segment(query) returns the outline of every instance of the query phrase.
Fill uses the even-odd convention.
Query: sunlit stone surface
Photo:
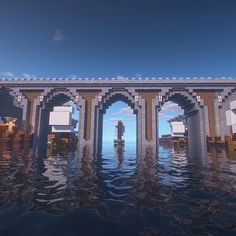
[[[86,149],[82,152],[76,149],[68,151],[23,147],[19,145],[10,146],[1,146],[0,151],[0,235],[166,235],[170,234],[179,235],[232,235],[236,228],[236,158],[228,157],[224,152],[220,153],[213,152],[206,154],[205,158],[194,158],[188,155],[185,150],[176,150],[160,148],[158,156],[154,156],[151,149],[147,149],[145,155],[141,156],[137,155],[134,143],[126,143],[125,148],[113,148],[113,143],[103,143],[103,156],[90,156],[90,150]]]

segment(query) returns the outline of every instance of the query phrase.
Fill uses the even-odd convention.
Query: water
[[[152,155],[151,151],[142,156],[136,154],[135,144],[126,144],[125,150],[114,150],[112,143],[105,143],[103,149],[103,156],[92,157],[87,149],[82,155],[78,150],[47,150],[46,148],[34,149],[17,145],[10,147],[0,146],[0,236],[11,235],[236,235],[236,157],[229,157],[224,153],[209,153],[203,158],[193,158],[187,154],[185,150],[175,150],[162,148],[157,156]]]

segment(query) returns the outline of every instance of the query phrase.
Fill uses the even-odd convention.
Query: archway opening
[[[122,156],[122,150],[136,149],[137,135],[137,118],[133,108],[125,101],[118,100],[111,103],[107,106],[103,113],[103,119],[102,142],[102,148],[103,154],[107,150],[111,150],[113,146],[118,156]]]
[[[187,143],[188,151],[191,155],[195,155],[196,153],[203,152],[205,149],[205,143],[206,145],[204,133],[205,131],[203,125],[203,118],[202,114],[201,109],[198,103],[191,95],[184,91],[182,92],[174,92],[169,94],[165,97],[163,99],[162,105],[163,103],[170,101],[175,103],[184,110],[184,121],[186,125],[187,131],[187,138],[188,142]]]
[[[159,123],[158,128],[159,126],[159,144],[163,146],[176,148],[180,148],[187,147],[188,145],[188,138],[187,125],[186,120],[184,116],[184,111],[176,102],[172,101],[166,101],[162,106],[160,111],[159,112],[159,120],[158,118]]]
[[[24,128],[23,115],[23,111],[21,107],[16,106],[16,102],[13,98],[7,91],[1,90],[0,93],[0,136],[1,142],[7,142],[11,141],[15,142],[15,141],[19,142],[22,135],[24,135]],[[19,99],[21,98],[20,96]]]
[[[40,128],[39,133],[40,141],[44,143],[46,142],[49,144],[53,143],[55,139],[59,139],[66,143],[77,143],[79,130],[79,110],[77,106],[74,102],[70,97],[62,93],[62,94],[59,93],[51,98],[46,104],[45,102],[45,107],[41,109],[41,117]]]

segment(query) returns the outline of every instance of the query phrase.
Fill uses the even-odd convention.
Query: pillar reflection
[[[83,149],[82,153],[78,151],[77,159],[78,163],[76,172],[77,171],[75,180],[73,182],[75,193],[75,195],[73,201],[73,205],[77,207],[91,207],[98,204],[99,202],[98,198],[100,190],[99,187],[98,182],[98,178],[96,168],[95,158],[91,153],[90,147],[86,145]]]
[[[161,199],[161,196],[157,197],[159,190],[159,181],[156,174],[157,174],[158,169],[157,162],[157,156],[155,155],[155,151],[152,146],[148,146],[145,150],[145,155],[139,157],[137,161],[137,168],[136,179],[134,189],[134,195],[136,204],[134,204],[130,205],[131,209],[136,210],[141,210],[145,207],[151,206],[155,206]]]
[[[122,164],[124,160],[124,146],[120,145],[118,145],[114,147],[114,153],[115,157],[118,161],[118,164],[121,165],[122,165]]]

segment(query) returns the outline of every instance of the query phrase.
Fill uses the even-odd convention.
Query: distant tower
[[[121,145],[122,147],[124,144],[124,140],[122,140],[122,136],[124,135],[125,129],[125,128],[122,121],[118,120],[117,123],[117,124],[115,128],[116,134],[116,138],[118,138],[114,140],[114,145],[117,146]]]

